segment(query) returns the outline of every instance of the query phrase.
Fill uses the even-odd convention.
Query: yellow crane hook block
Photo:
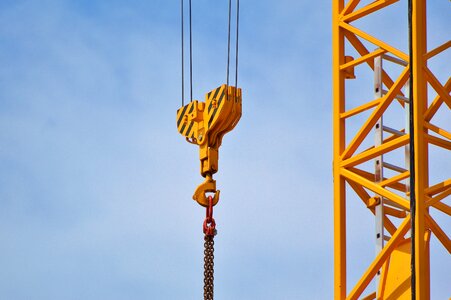
[[[242,112],[242,98],[241,89],[223,84],[219,87],[206,94],[206,101],[202,102],[195,100],[177,110],[177,127],[179,132],[184,136],[188,142],[199,145],[200,171],[201,175],[207,179],[196,188],[193,199],[203,206],[208,206],[208,201],[205,193],[215,193],[213,204],[214,206],[219,200],[219,190],[216,190],[216,182],[211,176],[218,171],[218,149],[221,145],[223,136],[234,128],[240,119]]]

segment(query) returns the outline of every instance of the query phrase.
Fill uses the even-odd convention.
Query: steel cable
[[[226,77],[226,83],[228,89],[229,83],[229,75],[230,57],[230,49],[231,31],[231,0],[229,0],[228,3],[228,31],[227,54],[227,58]],[[228,95],[228,94],[229,93],[225,94]]]
[[[184,105],[184,60],[184,0],[181,0],[181,66],[182,80],[181,84],[182,96],[182,108]]]
[[[239,9],[240,3],[239,5],[239,0],[237,0],[237,4],[236,23],[236,55],[235,74],[235,86],[237,89],[238,85],[238,56],[239,42],[238,44],[239,38]]]
[[[193,98],[193,91],[192,66],[192,9],[191,0],[189,0],[189,25],[190,43],[190,102],[192,102]]]

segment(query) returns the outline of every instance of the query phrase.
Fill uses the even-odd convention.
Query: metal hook
[[[197,187],[194,193],[193,198],[195,200],[202,206],[207,207],[209,206],[209,201],[207,197],[206,193],[214,193],[213,200],[213,206],[216,205],[219,200],[220,191],[216,189],[216,181],[212,179],[211,175],[207,174],[205,181]]]

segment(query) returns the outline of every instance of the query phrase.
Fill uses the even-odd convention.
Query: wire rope
[[[184,0],[181,0],[181,74],[182,72],[181,81],[181,88],[182,104],[182,108],[184,105],[184,59]]]
[[[240,4],[239,0],[237,0],[237,4],[236,23],[236,48],[235,52],[236,52],[235,71],[235,86],[237,89],[238,85],[238,66],[239,40],[239,12]]]
[[[185,22],[184,17],[184,0],[181,0],[181,73],[182,73],[181,80],[181,86],[182,106],[184,106],[185,100],[185,41],[184,36],[185,30],[184,26]],[[189,0],[189,70],[190,102],[193,102],[193,57],[192,34],[192,0]],[[226,84],[227,88],[230,82],[231,40],[232,0],[228,0],[228,25],[227,48]],[[240,1],[237,0],[236,5],[236,32],[235,55],[235,87],[239,86],[238,85],[239,45],[239,23]]]
[[[193,63],[192,62],[192,7],[191,0],[189,0],[189,23],[190,41],[190,102],[194,101],[193,100],[193,75],[192,67]]]
[[[227,59],[226,78],[226,83],[228,89],[229,83],[229,76],[230,58],[230,50],[231,32],[231,0],[229,0],[228,3],[228,33],[227,52]]]

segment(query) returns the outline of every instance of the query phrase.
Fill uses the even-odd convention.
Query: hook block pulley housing
[[[221,145],[223,136],[234,128],[240,119],[242,112],[242,98],[241,89],[223,84],[219,87],[206,94],[205,102],[195,100],[177,110],[177,127],[179,132],[184,136],[188,142],[199,146],[200,171],[202,176],[206,178],[205,182],[198,187],[193,197],[197,202],[203,206],[208,206],[208,201],[205,194],[207,192],[215,193],[214,205],[219,201],[219,191],[216,190],[215,180],[212,179],[212,175],[218,171],[218,150]]]

